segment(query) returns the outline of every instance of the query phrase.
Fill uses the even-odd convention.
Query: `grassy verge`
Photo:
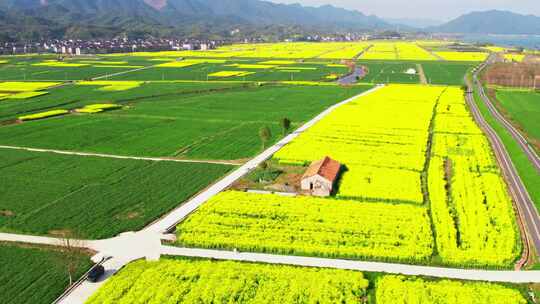
[[[47,304],[53,301],[64,292],[69,283],[69,279],[65,265],[66,261],[62,253],[56,249],[48,247],[0,243],[0,262],[2,266],[0,273],[0,287],[1,303],[6,304],[24,304],[28,303],[37,304]],[[73,276],[75,280],[82,276],[91,266],[91,262],[87,255],[82,252],[76,256],[74,261],[76,266]]]
[[[488,108],[483,102],[476,88],[475,87],[474,95],[474,99],[482,114],[491,127],[496,131],[506,148],[521,178],[537,208],[540,210],[540,176],[525,154],[521,149],[518,143],[513,138],[509,132],[490,114]]]

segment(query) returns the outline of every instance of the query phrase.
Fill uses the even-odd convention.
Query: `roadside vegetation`
[[[70,279],[69,278],[66,260],[71,258],[66,257],[66,253],[57,248],[5,243],[0,243],[0,263],[2,266],[2,271],[0,271],[0,288],[1,302],[5,304],[25,304],[29,303],[42,304],[48,304],[54,301],[68,287]],[[91,266],[91,262],[88,254],[81,252],[75,255],[73,266],[73,277],[79,279]]]

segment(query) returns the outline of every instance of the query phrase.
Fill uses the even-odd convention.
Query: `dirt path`
[[[159,162],[167,162],[190,163],[201,163],[223,165],[233,165],[235,166],[243,164],[237,161],[213,160],[204,160],[184,159],[169,157],[142,157],[119,155],[92,153],[85,152],[71,151],[48,149],[32,148],[28,147],[10,146],[0,145],[0,149],[21,150],[33,152],[48,153],[67,155],[81,156],[86,157],[95,157],[117,159],[122,159],[137,160]]]
[[[416,64],[418,75],[419,73],[420,83],[425,85],[429,84],[428,83],[427,79],[422,66],[421,64]]]

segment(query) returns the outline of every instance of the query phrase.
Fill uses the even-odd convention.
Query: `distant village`
[[[195,50],[207,50],[214,49],[222,45],[234,43],[253,43],[268,42],[261,38],[250,38],[230,40],[208,40],[186,39],[160,39],[156,38],[140,39],[131,39],[127,37],[111,39],[82,40],[78,39],[58,40],[50,40],[44,41],[23,43],[7,42],[0,42],[0,55],[14,55],[44,53],[72,55],[99,54],[141,52],[164,51]],[[414,38],[409,35],[404,35],[397,32],[389,31],[389,32],[374,34],[354,33],[326,35],[297,36],[283,40],[287,42],[300,41],[327,42],[376,40],[383,39],[397,40],[402,39],[449,39],[449,37],[435,37],[422,34],[414,34]],[[231,35],[238,34],[233,31]]]

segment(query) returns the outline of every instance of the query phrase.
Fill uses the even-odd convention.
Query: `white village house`
[[[301,182],[301,189],[306,193],[315,196],[325,197],[330,196],[341,169],[341,164],[338,162],[326,156],[324,159],[312,163],[303,176]]]

